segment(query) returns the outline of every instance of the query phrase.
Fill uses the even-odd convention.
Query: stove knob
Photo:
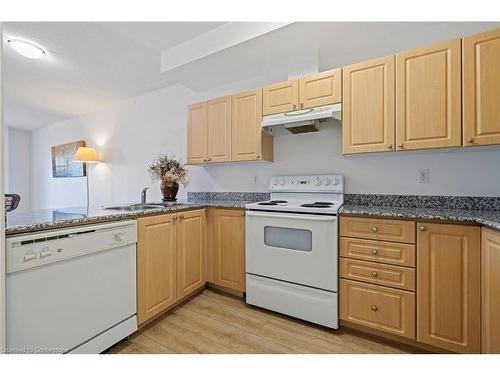
[[[283,186],[287,183],[286,182],[283,178],[280,183],[281,186]]]
[[[123,239],[123,234],[119,233],[116,233],[114,236],[114,240],[117,242],[121,242],[124,238]]]
[[[336,177],[332,180],[332,184],[334,185],[338,185],[339,183],[339,181],[337,177]]]
[[[324,180],[323,178],[323,184],[327,186],[330,185],[330,180],[329,178],[325,178]]]
[[[314,184],[317,186],[321,186],[322,184],[322,182],[320,178],[316,178]]]
[[[272,186],[277,186],[279,183],[278,179],[273,179],[272,183],[274,185]]]

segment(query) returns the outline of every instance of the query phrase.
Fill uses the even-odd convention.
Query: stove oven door
[[[246,211],[246,273],[335,292],[337,291],[338,248],[337,215],[323,215],[254,211]]]

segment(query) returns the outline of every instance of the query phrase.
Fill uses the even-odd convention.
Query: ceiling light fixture
[[[37,59],[46,56],[46,52],[38,46],[32,43],[25,41],[21,40],[9,39],[7,41],[12,48],[18,53],[28,58],[33,59]]]

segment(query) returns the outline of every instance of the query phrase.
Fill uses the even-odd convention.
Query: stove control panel
[[[271,178],[270,187],[270,191],[300,192],[332,192],[343,193],[343,185],[344,183],[342,175],[310,175],[306,176],[300,175],[302,176],[275,176]]]

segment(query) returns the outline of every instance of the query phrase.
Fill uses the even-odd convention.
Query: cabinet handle
[[[209,158],[208,157],[207,161],[211,161],[213,159]]]
[[[419,226],[420,231],[426,231],[427,227],[424,225],[420,225],[422,226]]]
[[[372,249],[372,251],[371,251],[373,255],[377,255],[378,254],[378,250],[376,249]]]
[[[378,232],[378,227],[374,226],[373,228],[372,226],[372,230],[371,228],[372,232]]]
[[[207,162],[207,159],[203,159],[203,162]]]
[[[377,276],[378,278],[378,272],[374,271],[372,273],[372,277],[376,278]]]
[[[180,220],[184,219],[184,215],[181,215],[179,216]]]
[[[376,305],[372,305],[371,308],[371,310],[375,312],[378,311],[378,307]]]
[[[293,107],[294,111],[297,107],[297,105],[294,104]]]
[[[474,142],[474,138],[472,137],[468,139],[468,143],[473,144]]]
[[[400,148],[404,148],[404,144],[402,143],[401,143],[397,146]]]
[[[175,221],[179,218],[176,216],[174,216],[173,219]]]
[[[245,216],[245,212],[244,212],[240,214],[242,215],[240,216]]]
[[[393,148],[393,144],[388,144],[387,147],[388,149],[392,149]]]
[[[261,158],[261,155],[256,155],[256,158],[259,159]]]
[[[304,103],[300,103],[300,108],[304,108]]]

